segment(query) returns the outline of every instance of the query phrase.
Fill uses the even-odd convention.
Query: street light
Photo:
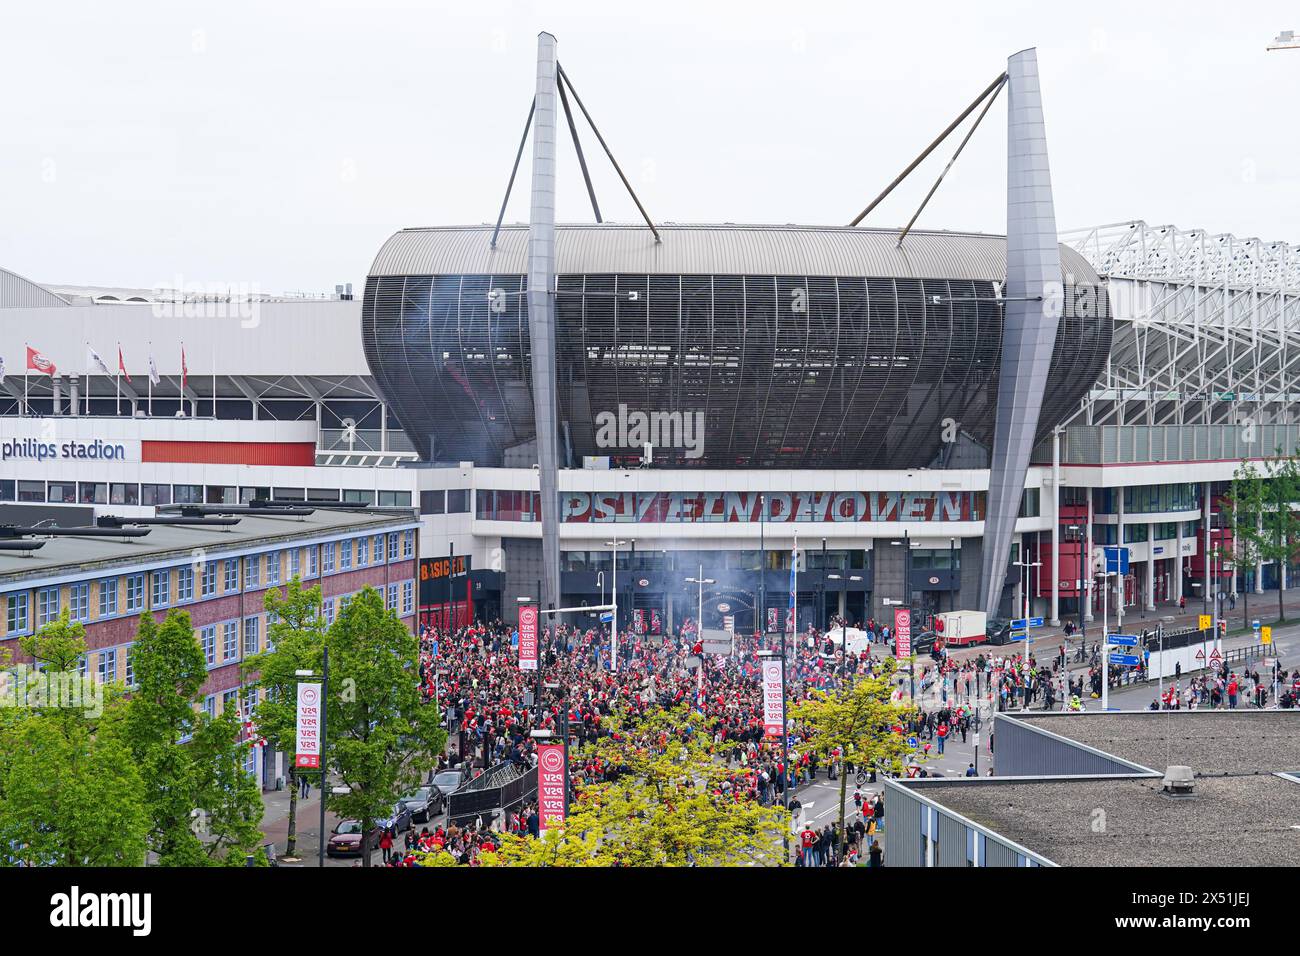
[[[1031,652],[1030,603],[1029,587],[1030,583],[1030,568],[1041,567],[1043,562],[1030,562],[1026,560],[1028,556],[1027,549],[1022,555],[1021,559],[1012,563],[1015,566],[1024,568],[1024,618],[1026,647],[1025,652],[1025,664],[1029,664]],[[1028,710],[1028,696],[1026,692],[1022,709]]]
[[[319,813],[319,833],[318,866],[324,868],[327,838],[325,827],[328,765],[326,747],[327,742],[328,676],[328,646],[322,648],[320,741],[319,750],[321,781],[321,793]],[[317,675],[310,669],[298,669],[294,671],[297,677],[312,678]],[[365,842],[365,833],[362,837],[363,847]],[[365,853],[369,852],[370,848],[365,846]]]
[[[703,638],[702,611],[702,598],[704,584],[712,585],[716,583],[715,579],[707,578],[703,577],[702,562],[699,566],[699,577],[689,577],[685,579],[686,583],[692,583],[697,584],[698,588],[697,613],[697,619],[696,626],[698,638],[701,642]]]
[[[610,541],[605,542],[605,546],[612,548],[612,575],[611,592],[613,609],[611,617],[611,673],[617,673],[618,667],[618,646],[617,571],[617,560],[618,548],[628,542],[616,538]]]

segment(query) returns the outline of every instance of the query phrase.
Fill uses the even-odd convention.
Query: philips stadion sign
[[[50,461],[65,460],[88,461],[127,461],[128,457],[127,442],[107,442],[97,439],[89,440],[46,441],[36,438],[21,438],[0,440],[0,461]],[[137,450],[133,457],[138,458],[138,442],[130,442]]]

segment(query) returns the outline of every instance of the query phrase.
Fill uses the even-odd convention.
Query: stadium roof
[[[556,227],[556,271],[568,274],[681,274],[909,278],[1003,281],[1006,275],[1006,238],[973,233],[913,231],[899,247],[899,230],[797,225],[705,225],[657,224],[663,240],[658,244],[644,224],[561,224]],[[371,276],[428,275],[526,275],[528,225],[515,224],[502,227],[496,250],[490,248],[492,225],[411,228],[396,233],[381,248],[369,272]],[[1062,270],[1082,282],[1096,282],[1096,273],[1079,252],[1062,246]]]
[[[10,271],[0,268],[0,308],[35,307],[65,307],[69,305],[68,301],[44,287]]]

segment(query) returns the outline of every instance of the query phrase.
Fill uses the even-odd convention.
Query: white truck
[[[942,640],[948,647],[961,647],[984,643],[987,639],[986,614],[979,611],[959,610],[934,614],[934,628],[937,640]]]

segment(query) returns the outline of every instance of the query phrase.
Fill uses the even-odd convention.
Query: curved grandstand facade
[[[634,428],[608,429],[611,420],[635,425],[637,413],[688,416],[703,427],[699,441],[655,444],[655,464],[716,468],[904,468],[940,465],[957,429],[982,448],[991,447],[1000,367],[1003,308],[997,298],[1006,274],[1006,240],[999,236],[912,232],[900,248],[894,230],[783,226],[663,226],[660,244],[641,226],[557,226],[556,354],[562,457],[639,455]],[[369,272],[362,310],[364,352],[379,388],[424,458],[501,466],[511,452],[527,458],[534,435],[526,294],[528,227],[505,227],[493,251],[490,226],[407,229],[387,240]],[[1104,368],[1113,332],[1107,300],[1094,271],[1077,252],[1060,249],[1067,287],[1038,431],[1041,438],[1072,411]]]

